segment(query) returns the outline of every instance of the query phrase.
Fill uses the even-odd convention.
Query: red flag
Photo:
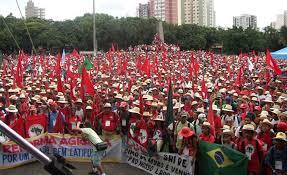
[[[57,75],[57,91],[60,92],[64,93],[64,89],[61,78],[61,75],[57,74],[56,77]]]
[[[24,54],[23,56],[23,52],[22,50],[18,57],[18,61],[16,70],[15,75],[15,80],[14,78],[15,82],[15,86],[16,84],[17,86],[22,88],[23,86],[23,74],[22,65],[22,61]]]
[[[267,66],[269,66],[277,75],[281,75],[282,73],[281,69],[279,67],[276,62],[272,57],[268,49],[266,52],[266,62]]]
[[[72,56],[79,59],[80,57],[80,56],[76,49],[73,49],[72,53],[71,54]]]
[[[202,95],[206,100],[208,97],[208,93],[204,78],[204,76],[201,83],[201,89]],[[203,93],[204,93],[204,94],[203,95]]]
[[[82,74],[81,89],[81,93],[83,100],[84,98],[85,93],[87,93],[91,95],[91,96],[95,96],[93,95],[95,94],[93,85],[90,79],[90,76],[86,70],[85,66],[83,66],[82,70]]]
[[[18,133],[20,135],[25,138],[25,126],[24,128],[25,123],[24,119],[21,117],[20,117],[11,125],[9,125],[11,129],[12,129]]]
[[[242,82],[243,66],[242,68],[242,65],[238,71],[237,76],[235,83],[235,85],[240,86],[241,86]]]
[[[145,61],[141,68],[142,71],[145,72],[148,77],[150,77],[150,67],[151,69],[150,63],[148,57],[146,57]]]
[[[47,117],[44,115],[38,115],[34,116],[31,116],[27,117],[25,125],[26,131],[26,137],[28,138],[37,136],[46,132],[47,130]]]
[[[212,106],[213,103],[211,99],[210,98],[209,103],[208,118],[207,119],[208,121],[211,125],[211,134],[214,135],[215,135],[215,129],[214,116]]]
[[[65,123],[65,119],[63,113],[59,111],[57,115],[57,116],[54,128],[53,127],[53,132],[56,133],[64,133]]]
[[[213,64],[214,56],[212,52],[210,52],[210,63],[213,67]]]
[[[74,92],[75,86],[76,83],[75,83],[74,79],[71,79],[70,84],[70,89],[71,87],[70,92],[71,99],[75,101],[76,99]]]

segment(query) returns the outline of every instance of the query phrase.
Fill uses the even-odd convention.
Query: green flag
[[[173,112],[173,98],[172,85],[170,80],[169,83],[168,97],[167,108],[167,112],[165,122],[167,128],[171,123],[175,122],[174,121]],[[171,136],[170,138],[167,134],[166,137],[164,140],[163,152],[170,152],[169,148],[171,143],[172,143]]]
[[[170,80],[169,85],[168,95],[167,108],[166,123],[168,127],[171,123],[175,122],[174,121],[173,110],[173,98],[172,85]]]
[[[90,60],[86,55],[85,57],[85,61],[84,59],[83,65],[80,66],[78,71],[80,72],[78,73],[82,73],[82,66],[84,65],[86,68],[86,70],[91,70],[93,67],[93,65]]]
[[[198,167],[199,174],[210,175],[247,175],[247,169],[248,161],[247,157],[243,154],[235,150],[228,148],[225,146],[216,144],[212,144],[204,141],[199,141],[199,146],[198,151],[199,151],[197,159],[199,168]]]

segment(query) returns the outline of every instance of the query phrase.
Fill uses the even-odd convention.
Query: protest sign
[[[192,175],[193,173],[193,159],[189,157],[187,157],[181,156],[177,154],[163,153],[159,153],[159,155],[155,157],[150,157],[138,151],[135,151],[135,149],[129,148],[125,151],[127,158],[127,162],[132,166],[136,167],[154,175]]]
[[[86,162],[90,161],[91,154],[93,150],[93,147],[88,140],[83,140],[81,136],[57,134],[46,133],[29,139],[27,140],[37,148],[47,155],[59,154],[64,157],[69,161]],[[16,167],[36,160],[32,155],[28,153],[24,150],[18,145],[13,142],[8,142],[1,145],[0,152],[0,169],[4,169]],[[121,144],[122,142],[120,138],[115,138],[109,142],[109,146],[105,153],[104,157],[103,162],[121,162]]]

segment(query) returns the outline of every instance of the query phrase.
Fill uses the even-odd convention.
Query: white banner
[[[93,150],[93,147],[88,140],[83,140],[81,136],[78,136],[46,133],[39,136],[32,138],[28,139],[28,141],[47,155],[59,154],[64,157],[69,161],[88,162],[90,161],[91,154]],[[0,169],[4,169],[16,167],[36,160],[32,155],[28,153],[19,146],[13,142],[7,142],[0,146]],[[104,157],[103,162],[113,162],[117,163],[121,162],[122,157],[121,152],[122,142],[120,138],[116,138],[108,142],[109,146],[105,153]]]
[[[150,157],[141,153],[141,152],[133,150],[135,149],[128,148],[125,152],[127,156],[127,160],[128,164],[143,170],[151,174],[156,175],[192,175],[193,173],[193,162],[194,162],[192,158],[188,157],[181,156],[177,154],[163,153],[159,153],[159,155],[155,157]]]

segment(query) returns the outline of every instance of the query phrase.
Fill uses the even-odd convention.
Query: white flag
[[[248,67],[249,71],[252,71],[254,69],[254,65],[253,64],[249,59],[248,57]]]

